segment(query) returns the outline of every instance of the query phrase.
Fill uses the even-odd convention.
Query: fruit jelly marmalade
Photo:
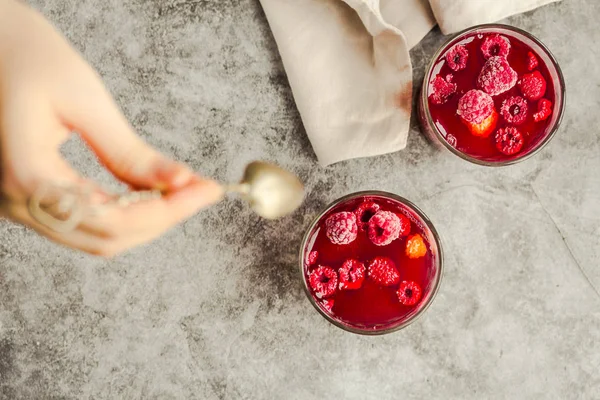
[[[419,217],[407,207],[397,201],[377,196],[368,196],[349,200],[336,206],[320,219],[312,233],[304,252],[305,259],[318,254],[316,263],[304,263],[304,272],[308,282],[317,284],[319,289],[311,285],[311,294],[326,312],[343,323],[360,328],[382,328],[398,323],[412,315],[423,303],[432,288],[431,283],[435,276],[435,261],[427,239],[429,235]],[[361,218],[355,221],[360,227],[355,239],[347,244],[335,244],[337,236],[332,240],[327,234],[327,221],[338,220],[349,215],[344,213],[354,213]],[[363,279],[358,289],[344,289],[340,287],[357,287],[352,283],[340,283],[340,278],[348,280],[348,263],[342,268],[346,260],[356,260],[363,264],[366,269],[362,278],[360,268],[356,269],[358,280]],[[368,268],[373,261],[380,258],[392,260],[398,276],[381,276],[389,266],[373,263],[373,268]],[[338,273],[336,290],[332,293],[327,291],[331,282],[330,277],[324,275],[316,269],[329,267]],[[414,259],[407,256],[407,243],[410,239],[418,253]],[[400,217],[396,224],[388,225],[389,212]],[[398,237],[390,241],[374,235],[384,235],[389,233]],[[341,226],[349,226],[348,230],[353,232],[355,224],[342,220]],[[319,282],[315,273],[321,273],[321,278],[325,283]],[[332,229],[335,233],[343,236],[345,234]],[[405,292],[398,293],[400,287],[404,288]],[[381,218],[373,218],[376,213]]]
[[[464,153],[486,161],[502,161],[516,157],[527,152],[537,145],[548,134],[550,107],[555,102],[555,90],[549,70],[541,57],[530,47],[518,39],[509,35],[503,34],[499,36],[493,33],[473,33],[452,44],[436,61],[429,80],[428,97],[429,108],[433,121],[448,143]],[[516,72],[518,81],[508,90],[496,95],[492,95],[496,122],[493,132],[477,136],[465,123],[457,113],[460,98],[470,90],[482,88],[478,79],[487,61],[493,58],[497,59],[505,55],[509,66]],[[504,135],[508,127],[515,127],[523,137],[506,145],[504,154],[501,150],[502,144],[497,144],[496,133],[500,130]],[[527,104],[526,115],[511,117],[509,113],[519,109],[523,110],[523,98]],[[540,74],[546,86],[542,100],[536,91],[541,84],[537,74]],[[505,46],[500,40],[508,40],[509,45]],[[495,93],[496,86],[491,89],[485,88]],[[482,82],[488,77],[482,77]]]

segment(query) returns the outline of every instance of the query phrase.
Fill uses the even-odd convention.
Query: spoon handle
[[[223,186],[226,193],[236,193],[244,195],[246,195],[250,193],[250,184],[246,183],[229,183],[231,184],[226,184]]]

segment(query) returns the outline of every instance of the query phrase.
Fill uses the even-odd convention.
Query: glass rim
[[[546,146],[555,135],[561,125],[564,113],[566,98],[566,89],[564,77],[562,71],[558,62],[553,54],[542,41],[532,34],[522,29],[510,25],[494,23],[476,25],[463,30],[449,37],[438,49],[434,54],[426,69],[421,90],[420,102],[427,121],[438,140],[450,151],[457,156],[465,160],[475,164],[491,167],[500,167],[515,164],[526,160],[538,153]],[[429,77],[436,61],[449,44],[458,37],[486,28],[499,28],[508,30],[524,36],[532,41],[542,49],[546,53],[557,73],[560,86],[560,90],[554,92],[560,92],[561,103],[559,110],[559,114],[551,130],[547,133],[545,138],[537,144],[535,148],[526,155],[503,161],[490,161],[482,160],[464,153],[450,145],[440,132],[433,120],[429,109],[426,86]]]
[[[440,236],[431,221],[423,211],[412,202],[398,195],[389,192],[374,190],[368,190],[350,193],[335,200],[323,209],[313,220],[307,229],[303,237],[300,248],[299,257],[299,266],[305,293],[313,307],[328,321],[339,328],[352,333],[370,336],[376,336],[391,333],[404,328],[416,321],[429,307],[438,293],[440,286],[444,270],[443,261],[443,250]],[[401,323],[390,327],[379,330],[362,329],[345,324],[337,320],[324,311],[318,304],[311,292],[305,275],[304,266],[305,262],[304,251],[309,240],[311,234],[318,223],[327,213],[340,203],[362,196],[378,196],[391,199],[399,202],[406,206],[419,216],[431,233],[435,241],[437,248],[438,272],[429,297],[427,300],[415,314]]]

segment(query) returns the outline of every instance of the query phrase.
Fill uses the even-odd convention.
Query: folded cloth
[[[327,165],[347,159],[390,153],[403,149],[406,145],[410,122],[412,95],[412,71],[409,51],[435,24],[437,18],[444,34],[472,25],[487,22],[558,0],[430,0],[431,6],[427,0],[260,0],[276,41],[294,98],[313,148],[321,165]]]

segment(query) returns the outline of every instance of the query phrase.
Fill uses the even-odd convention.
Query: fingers
[[[40,223],[30,215],[25,204],[12,203],[6,210],[12,219],[29,226],[39,233],[57,243],[95,255],[106,257],[112,257],[131,248],[153,240],[178,223],[194,214],[197,210],[219,200],[222,195],[222,189],[213,182],[198,180],[177,192],[167,196],[166,198],[148,201],[122,208],[116,205],[107,210],[104,216],[95,217],[87,216],[84,220],[75,230],[68,232],[56,232],[49,227]]]
[[[191,216],[200,209],[221,199],[223,194],[222,187],[211,181],[204,181],[197,178],[187,186],[160,199],[145,201],[125,207],[121,207],[117,205],[109,206],[105,213],[99,216],[91,216],[88,212],[77,228],[69,232],[56,232],[49,227],[39,222],[30,215],[26,205],[21,203],[12,203],[6,210],[12,219],[29,226],[41,234],[58,243],[95,255],[106,257],[112,257],[128,249],[153,240],[183,220]]]
[[[111,206],[100,215],[88,218],[81,224],[81,229],[103,237],[119,239],[131,246],[146,242],[157,236],[198,212],[201,209],[221,200],[223,196],[223,188],[213,181],[196,178],[192,178],[191,182],[184,187],[177,191],[168,193],[161,198],[128,205],[127,207]]]
[[[87,232],[80,230],[76,230],[65,233],[59,233],[40,223],[30,216],[26,204],[13,204],[6,210],[10,218],[20,223],[30,227],[40,234],[59,244],[94,255],[106,257],[112,257],[118,253],[120,249],[117,243]]]
[[[58,154],[45,152],[44,172],[38,171],[21,190],[14,190],[21,195],[6,199],[7,204],[0,207],[3,213],[13,219],[30,226],[38,232],[54,241],[95,255],[112,256],[132,247],[152,240],[183,220],[193,215],[200,209],[220,200],[223,195],[223,188],[215,182],[191,176],[188,183],[179,189],[167,192],[159,199],[144,201],[126,206],[115,204],[103,205],[110,197],[95,185],[77,174]],[[31,195],[44,184],[53,182],[65,184],[71,187],[71,193],[89,193],[84,201],[87,209],[82,220],[73,232],[59,233],[41,223],[30,215],[26,204]],[[54,191],[44,198],[53,206],[58,206],[57,199],[61,198],[62,189],[58,188],[58,192]],[[91,215],[89,206],[98,206],[105,209],[105,213],[98,216]],[[168,175],[169,171],[158,168],[158,172]],[[83,188],[90,188],[89,192]]]
[[[102,162],[120,179],[134,187],[170,189],[185,186],[192,174],[185,166],[167,160],[135,134],[119,110],[97,74],[77,52],[73,50],[59,33],[38,14],[27,8],[14,3],[14,18],[2,20],[11,26],[6,32],[16,49],[2,54],[0,58],[0,69],[7,78],[0,86],[0,98],[4,100],[0,106],[0,111],[14,115],[12,119],[18,127],[24,124],[43,126],[45,130],[19,128],[30,133],[30,145],[42,140],[49,146],[57,146],[67,136],[45,134],[56,122],[78,131],[97,154]],[[17,106],[19,115],[10,109],[13,104]],[[0,49],[6,44],[0,40]],[[10,136],[17,139],[20,135],[14,134]],[[1,33],[5,24],[0,24]],[[14,131],[7,128],[8,133]]]
[[[107,257],[111,257],[131,248],[151,241],[194,214],[200,209],[209,205],[221,199],[223,194],[222,188],[214,182],[195,179],[190,184],[176,192],[171,193],[160,199],[146,201],[124,207],[116,205],[111,206],[99,216],[87,216],[75,231],[67,234],[58,234],[36,224],[31,225],[37,230],[55,241],[87,252],[91,254]]]
[[[118,242],[118,249],[131,247],[152,240],[202,208],[219,201],[223,195],[223,188],[213,181],[201,179],[185,166],[168,159],[143,141],[131,128],[100,81],[94,77],[93,82],[87,86],[85,99],[75,102],[63,102],[69,106],[62,108],[61,113],[66,123],[79,132],[104,164],[116,177],[137,189],[158,189],[165,193],[163,198],[122,207],[112,206],[100,217],[88,218],[79,228],[83,231],[104,238]]]
[[[220,199],[223,191],[215,182],[198,179],[186,166],[168,159],[143,141],[132,129],[92,68],[41,18],[31,18],[25,30],[21,21],[12,20],[11,35],[21,39],[0,61],[0,68],[6,78],[0,86],[0,202],[0,212],[31,227],[53,240],[94,254],[111,255],[154,238],[200,209]],[[60,156],[59,147],[72,130],[76,130],[98,156],[100,160],[116,177],[134,187],[160,189],[165,195],[163,199],[133,204],[127,207],[111,206],[105,216],[86,219],[72,232],[58,234],[31,216],[26,202],[41,184],[56,182],[65,182],[73,186],[88,184]],[[8,49],[2,41],[0,49]]]
[[[101,162],[119,179],[135,188],[150,188],[164,190],[175,190],[186,185],[193,176],[192,171],[182,164],[168,159],[146,143],[134,132],[95,73],[88,68],[88,72],[82,74],[77,80],[84,83],[76,90],[65,93],[59,103],[61,107],[60,113],[65,123],[78,132],[98,156]]]

